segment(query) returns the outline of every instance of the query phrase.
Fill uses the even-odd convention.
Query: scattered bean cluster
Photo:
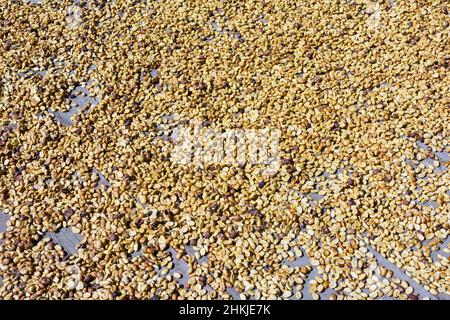
[[[240,299],[301,299],[306,286],[313,298],[346,299],[378,299],[384,297],[415,300],[422,298],[408,281],[397,278],[390,269],[380,264],[377,252],[436,297],[450,293],[449,248],[450,172],[439,154],[450,151],[450,36],[448,0],[377,2],[354,0],[301,1],[289,0],[208,1],[165,0],[67,1],[22,1],[0,0],[0,209],[9,215],[6,232],[0,234],[0,298],[8,299],[231,299],[234,291]],[[261,165],[181,165],[170,161],[175,142],[169,138],[175,129],[193,120],[218,130],[272,128],[280,131],[280,169],[273,175],[261,174]],[[69,254],[46,235],[68,227],[83,238],[75,253]],[[81,96],[89,101],[65,124],[59,119],[77,105],[75,98]],[[178,260],[187,264],[187,275],[174,270]],[[309,257],[306,264],[294,263],[303,256]],[[74,5],[78,15],[70,16]]]

